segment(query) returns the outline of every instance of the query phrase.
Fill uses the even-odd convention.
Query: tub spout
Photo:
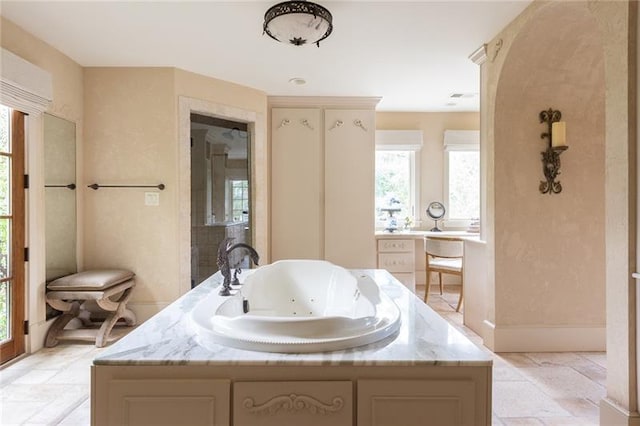
[[[218,249],[217,256],[217,264],[223,276],[223,282],[222,287],[219,293],[222,296],[229,296],[232,282],[230,261],[229,258],[230,253],[237,249],[242,248],[248,251],[251,259],[255,265],[258,265],[259,260],[259,256],[255,249],[249,245],[244,243],[231,244],[234,238],[227,238],[223,240]],[[236,269],[233,279],[237,284],[237,275],[240,269]]]

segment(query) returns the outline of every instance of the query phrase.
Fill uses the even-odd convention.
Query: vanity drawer
[[[409,252],[413,253],[415,244],[413,239],[379,239],[377,245],[378,243],[378,252]]]
[[[382,253],[378,254],[378,268],[387,270],[390,272],[414,272],[414,254],[413,253]]]
[[[317,426],[351,426],[353,417],[353,386],[351,381],[288,381],[284,382],[234,382],[233,399],[233,422],[235,426],[271,426],[294,425]]]

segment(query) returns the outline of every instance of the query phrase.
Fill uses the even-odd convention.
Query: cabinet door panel
[[[271,260],[292,259],[322,259],[323,229],[322,204],[322,172],[323,160],[321,156],[321,113],[319,109],[300,109],[272,108],[271,151]]]
[[[375,110],[325,110],[325,259],[348,268],[375,268],[376,260],[376,251],[374,215],[375,147]],[[340,121],[344,125],[337,126]]]
[[[292,382],[234,382],[233,409],[234,426],[274,426],[293,425],[316,426],[351,426],[353,422],[352,382],[348,381],[328,381],[324,382],[308,381],[296,381]]]
[[[358,382],[358,426],[390,426],[394,425],[413,426],[434,426],[481,425],[486,424],[486,419],[476,418],[475,405],[475,384],[469,380],[452,381],[440,380],[411,380],[399,381],[377,380],[364,380]]]
[[[208,380],[150,379],[148,380],[113,380],[109,382],[109,412],[110,418],[105,424],[139,426],[147,425],[162,426],[172,426],[176,425],[187,426],[229,426],[230,390],[230,380]]]

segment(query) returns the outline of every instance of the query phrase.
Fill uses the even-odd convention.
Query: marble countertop
[[[198,344],[190,322],[190,312],[198,302],[219,285],[219,275],[214,275],[106,349],[94,361],[94,365],[278,365],[298,366],[303,365],[390,365],[489,366],[493,364],[490,355],[478,347],[426,305],[385,270],[356,270],[352,273],[365,273],[373,277],[384,292],[392,298],[402,312],[402,324],[398,333],[372,344],[334,352],[297,354],[268,353],[244,350],[218,345],[219,350],[211,351]]]
[[[396,239],[400,238],[421,239],[426,236],[433,237],[455,237],[468,240],[479,240],[480,236],[479,233],[473,233],[465,231],[448,231],[436,232],[420,230],[399,230],[394,232],[382,231],[376,231],[375,234],[376,239],[387,238],[391,239],[395,238]]]

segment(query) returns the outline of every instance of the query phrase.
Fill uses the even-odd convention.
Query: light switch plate
[[[158,206],[159,204],[159,196],[160,196],[159,192],[145,192],[145,205],[148,206]]]

